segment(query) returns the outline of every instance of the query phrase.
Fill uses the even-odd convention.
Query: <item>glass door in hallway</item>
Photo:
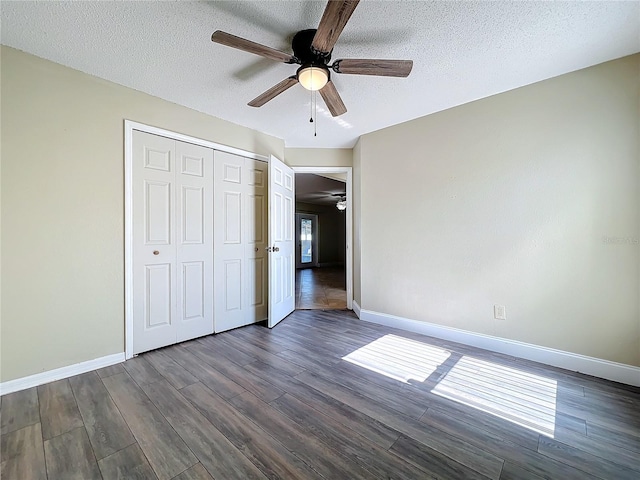
[[[296,236],[297,240],[296,249],[296,268],[312,268],[318,266],[318,237],[317,233],[318,227],[318,219],[317,215],[309,214],[296,214]]]

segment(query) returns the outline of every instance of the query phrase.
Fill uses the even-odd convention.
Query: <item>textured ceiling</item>
[[[295,66],[278,63],[210,42],[211,32],[220,29],[287,52],[294,32],[317,26],[326,2],[315,1],[193,2],[126,2],[104,1],[82,2],[14,2],[3,0],[1,8],[1,43],[53,61],[283,139],[288,147],[351,147],[362,134],[491,95],[640,51],[640,1],[577,2],[527,2],[361,1],[333,51],[333,58],[385,58],[414,60],[413,72],[407,79],[338,75],[332,77],[349,111],[337,119],[331,118],[318,95],[318,134],[315,138],[309,120],[311,95],[298,84],[261,108],[248,107],[246,102],[295,72]]]
[[[340,196],[345,194],[345,182],[343,182],[320,175],[303,173],[296,173],[295,177],[296,187],[296,202],[308,203],[322,205],[335,205],[340,198]]]

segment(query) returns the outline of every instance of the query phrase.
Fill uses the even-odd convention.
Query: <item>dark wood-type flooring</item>
[[[327,267],[319,268],[300,269],[296,270],[296,309],[347,309],[346,277],[344,268]]]
[[[559,369],[359,321],[348,311],[297,311],[272,330],[258,325],[247,327],[150,352],[121,364],[4,396],[1,405],[1,467],[3,480],[125,478],[148,479],[321,479],[562,479],[640,479],[640,390]],[[435,350],[446,349],[448,358],[422,381],[399,381],[345,361],[341,358],[389,334],[410,339]],[[479,374],[458,385],[464,399],[483,398],[491,404],[510,398],[501,408],[518,410],[544,389],[535,379],[544,378],[556,384],[555,405],[545,407],[532,403],[523,413],[551,411],[552,437],[435,394],[451,382],[463,361],[483,361],[486,368],[495,368],[496,379],[477,389]],[[408,351],[384,353],[388,357],[408,355]],[[507,371],[519,381],[502,377]]]

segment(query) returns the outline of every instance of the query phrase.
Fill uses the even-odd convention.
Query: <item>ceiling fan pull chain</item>
[[[318,136],[317,135],[317,91],[315,91],[313,92],[314,104],[314,115],[316,120],[314,123],[314,137]]]

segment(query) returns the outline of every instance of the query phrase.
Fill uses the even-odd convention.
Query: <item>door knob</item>
[[[156,250],[154,252],[153,250],[153,255],[159,255],[160,252]]]

